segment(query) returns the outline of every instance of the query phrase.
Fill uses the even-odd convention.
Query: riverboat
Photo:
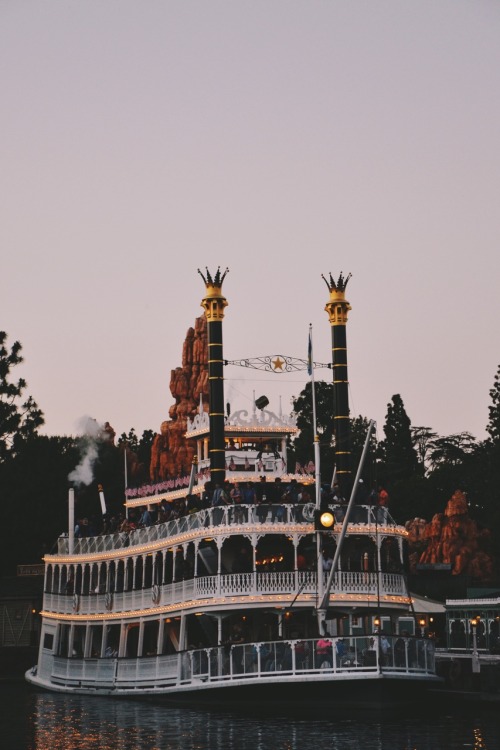
[[[74,492],[69,491],[69,532],[59,538],[56,551],[45,556],[45,580],[38,664],[26,673],[26,679],[35,686],[56,691],[108,696],[159,698],[196,705],[329,705],[340,700],[358,704],[383,700],[413,700],[436,683],[434,642],[421,636],[415,620],[403,565],[407,531],[393,520],[388,509],[360,499],[353,490],[345,503],[331,493],[327,501],[320,499],[318,475],[287,473],[286,444],[296,428],[290,418],[271,412],[261,400],[251,414],[223,415],[222,336],[220,325],[225,304],[220,272],[213,279],[207,271],[204,306],[208,320],[210,407],[207,413],[201,401],[198,414],[188,423],[186,437],[197,444],[189,496],[202,497],[208,468],[213,487],[254,485],[253,500],[209,505],[196,502],[188,514],[126,532],[79,538],[74,535]],[[345,426],[348,409],[345,389],[336,392],[337,419],[343,426],[336,431],[336,477],[356,488],[361,468],[352,482],[345,461]],[[146,505],[151,511],[187,493],[184,489],[126,499],[127,510]],[[330,275],[330,321],[340,314],[346,319],[345,280],[334,283]],[[334,382],[347,383],[346,347],[335,346],[341,357],[334,364]],[[330,519],[324,528],[320,517],[325,511]]]

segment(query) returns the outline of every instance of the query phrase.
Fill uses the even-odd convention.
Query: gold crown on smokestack
[[[222,321],[224,314],[224,309],[228,303],[222,293],[222,283],[229,270],[227,267],[222,274],[219,266],[213,278],[207,267],[206,270],[206,277],[198,268],[198,272],[205,283],[206,289],[206,295],[200,304],[205,310],[207,322]]]
[[[322,273],[322,276],[330,292],[330,299],[325,308],[329,316],[329,321],[332,326],[343,325],[347,323],[348,312],[352,309],[349,303],[345,298],[345,292],[348,282],[351,277],[350,273],[345,277],[341,271],[337,281],[334,280],[331,273],[329,275],[329,281]]]
[[[350,272],[345,278],[341,272],[336,283],[333,278],[331,272],[329,275],[329,282],[322,273],[322,277],[327,285],[330,292],[345,292],[348,282],[352,275]]]
[[[222,274],[219,266],[213,278],[209,271],[207,266],[206,269],[206,277],[198,268],[198,272],[203,279],[207,289],[207,292],[210,292],[211,290],[220,292],[225,277],[229,271],[227,267]]]

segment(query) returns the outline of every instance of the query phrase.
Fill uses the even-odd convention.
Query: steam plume
[[[98,450],[99,444],[109,439],[109,436],[102,425],[92,418],[87,416],[79,419],[79,431],[83,432],[80,439],[81,451],[81,455],[80,462],[68,476],[68,480],[76,486],[89,485],[93,481],[94,475],[93,471],[95,462],[98,457]]]

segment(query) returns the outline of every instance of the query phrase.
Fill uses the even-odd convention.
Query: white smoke
[[[83,434],[80,440],[81,448],[81,455],[80,462],[68,476],[68,480],[76,486],[89,485],[92,483],[94,476],[94,465],[98,457],[98,448],[99,444],[110,438],[102,425],[92,418],[87,416],[79,419],[79,431]]]

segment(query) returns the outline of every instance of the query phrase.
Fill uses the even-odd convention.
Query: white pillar
[[[101,649],[100,654],[100,656],[102,659],[105,655],[107,645],[108,627],[105,621],[104,621],[102,625]]]
[[[88,659],[91,655],[92,643],[92,633],[91,626],[88,622],[86,626],[85,636],[85,640],[83,652],[83,656]]]
[[[74,631],[75,626],[74,623],[71,623],[69,631],[68,640],[68,657],[72,657],[73,653]]]
[[[144,620],[140,620],[139,631],[138,640],[137,653],[137,657],[141,657],[143,653],[144,630]]]
[[[198,575],[198,554],[200,541],[196,539],[194,543],[195,547],[194,568],[194,572],[193,574],[195,579]]]
[[[120,632],[119,651],[118,656],[122,657],[126,655],[126,650],[127,632],[128,628],[127,624],[122,623]]]
[[[182,651],[186,649],[186,634],[187,630],[186,625],[186,616],[184,612],[181,615],[180,631],[179,638],[179,651]]]
[[[74,489],[70,487],[68,494],[68,540],[69,554],[73,554],[74,550],[75,517],[74,512],[75,507],[74,498]]]
[[[162,615],[159,620],[158,636],[157,641],[157,647],[156,649],[157,655],[161,654],[162,652],[163,641],[165,624],[165,619]]]

